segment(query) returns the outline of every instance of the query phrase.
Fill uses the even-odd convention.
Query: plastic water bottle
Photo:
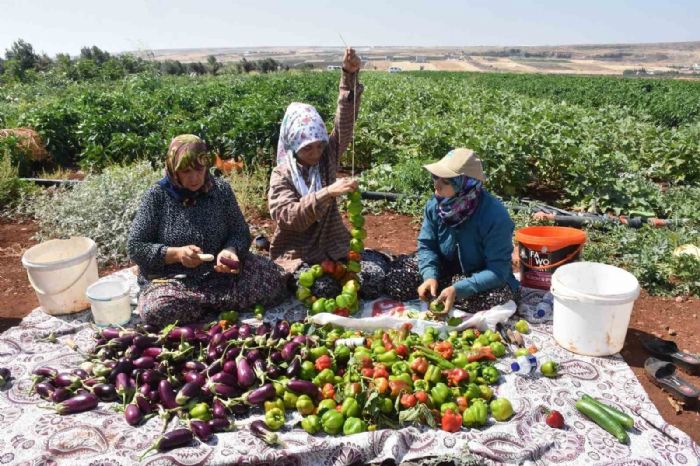
[[[518,357],[515,361],[511,363],[511,368],[512,372],[517,374],[526,376],[530,375],[534,373],[537,367],[537,360],[535,356],[530,354],[531,355],[525,355]]]
[[[541,301],[537,305],[534,312],[534,318],[542,319],[553,314],[553,296],[550,292],[546,292],[543,296]]]

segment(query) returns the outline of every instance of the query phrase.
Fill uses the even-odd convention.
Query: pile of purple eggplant
[[[39,396],[55,403],[54,407],[59,414],[79,413],[97,408],[99,402],[120,402],[127,423],[134,426],[153,416],[161,416],[168,423],[175,415],[190,428],[170,431],[154,443],[153,449],[164,450],[189,444],[195,435],[205,442],[215,433],[232,429],[231,416],[246,416],[250,409],[276,397],[280,384],[275,380],[283,378],[285,388],[318,398],[320,390],[313,383],[297,379],[306,347],[313,342],[303,335],[290,336],[290,323],[283,320],[273,324],[263,323],[258,328],[223,321],[183,326],[170,325],[161,330],[148,325],[140,325],[133,329],[104,328],[96,334],[96,347],[78,368],[65,372],[42,366],[33,371],[34,389]]]

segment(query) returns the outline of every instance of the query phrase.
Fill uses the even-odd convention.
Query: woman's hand
[[[237,254],[233,250],[229,249],[224,249],[218,254],[216,262],[214,269],[216,272],[225,273],[238,274],[240,271],[240,261]],[[230,260],[235,261],[239,263],[239,268],[232,268],[228,266],[221,263],[221,257]]]
[[[332,197],[339,197],[340,195],[354,191],[358,188],[358,181],[353,178],[339,178],[332,184],[327,188],[329,193]]]
[[[176,249],[176,256],[179,262],[184,266],[188,268],[195,268],[201,265],[202,261],[199,257],[198,254],[202,253],[202,251],[198,246],[194,245],[187,245]]]
[[[349,73],[354,73],[360,70],[361,64],[361,60],[356,54],[355,50],[351,48],[347,48],[344,53],[343,62],[342,66],[343,70]]]
[[[438,283],[436,279],[431,278],[424,281],[418,288],[418,294],[420,299],[427,302],[430,298],[434,298],[437,294]]]
[[[453,285],[443,289],[436,301],[444,303],[444,308],[445,312],[451,310],[454,304],[456,297],[456,290]]]

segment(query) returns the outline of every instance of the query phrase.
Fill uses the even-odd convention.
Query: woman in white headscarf
[[[271,176],[268,198],[271,217],[276,223],[276,229],[272,237],[270,249],[271,258],[288,271],[295,271],[302,263],[315,264],[327,259],[336,260],[345,259],[348,253],[349,234],[344,225],[335,198],[357,189],[357,181],[350,178],[335,179],[339,160],[352,138],[354,124],[359,108],[362,86],[356,82],[361,63],[353,49],[346,49],[343,59],[343,69],[339,89],[339,95],[333,130],[329,135],[322,119],[313,106],[301,103],[291,103],[285,113],[281,126],[277,152],[277,165]]]

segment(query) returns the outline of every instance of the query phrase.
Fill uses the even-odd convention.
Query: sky
[[[354,0],[286,0],[116,0],[0,0],[0,55],[19,37],[31,43],[37,51],[53,55],[62,52],[78,55],[81,47],[95,45],[110,52],[179,48],[251,47],[260,46],[343,46],[339,33],[350,46],[465,46],[552,45],[700,41],[700,0],[595,0],[579,1],[557,0]]]

